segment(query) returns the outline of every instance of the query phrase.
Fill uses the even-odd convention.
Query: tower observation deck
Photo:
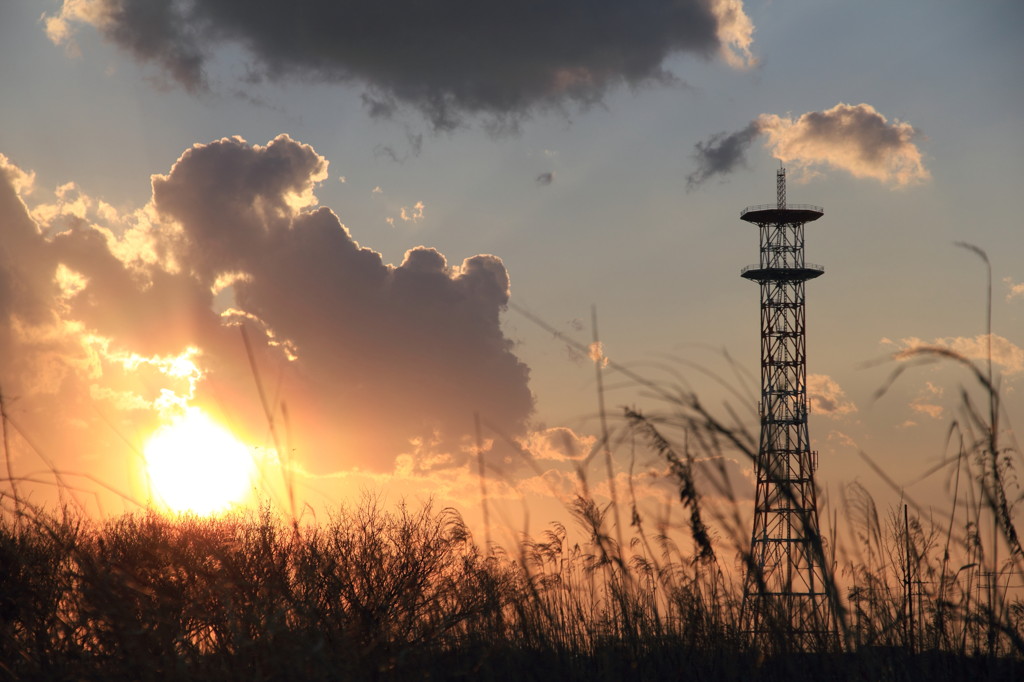
[[[755,464],[756,490],[750,554],[744,588],[742,623],[757,647],[770,650],[820,650],[837,646],[838,642],[830,583],[826,579],[825,551],[819,530],[814,477],[818,456],[810,447],[807,418],[805,311],[805,282],[824,274],[824,267],[804,261],[804,227],[824,214],[822,207],[786,203],[785,168],[777,172],[777,204],[752,206],[741,211],[740,219],[758,226],[760,237],[760,262],[742,269],[741,276],[760,284],[761,356],[760,440]]]

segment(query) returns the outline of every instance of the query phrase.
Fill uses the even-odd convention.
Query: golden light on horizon
[[[228,430],[215,422],[199,408],[189,406],[183,415],[161,427],[149,438],[143,449],[150,494],[159,504],[174,512],[192,512],[202,515],[225,511],[243,502],[249,494],[256,472],[256,466],[250,450]]]

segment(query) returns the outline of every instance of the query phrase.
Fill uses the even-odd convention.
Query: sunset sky
[[[882,397],[873,397],[898,365],[890,356],[913,345],[940,345],[979,361],[985,356],[986,269],[981,258],[954,242],[968,242],[987,252],[992,268],[993,351],[1010,427],[1024,425],[1024,232],[1020,202],[1024,180],[1024,7],[1018,1],[640,0],[293,2],[92,0],[13,0],[0,7],[0,385],[12,426],[14,475],[44,480],[55,467],[76,490],[114,489],[139,498],[139,453],[155,430],[196,406],[268,459],[285,450],[312,505],[337,504],[369,486],[393,496],[434,494],[469,508],[477,501],[474,412],[480,415],[491,464],[491,494],[517,500],[571,495],[599,428],[592,360],[518,310],[585,346],[592,340],[592,305],[607,358],[659,384],[684,382],[715,410],[726,401],[756,428],[758,292],[738,271],[757,260],[757,231],[738,217],[746,205],[775,202],[775,169],[786,164],[790,202],[823,205],[825,216],[807,227],[807,260],[827,268],[807,289],[812,442],[820,453],[819,485],[835,498],[849,481],[886,490],[859,452],[877,461],[910,493],[937,502],[945,477],[914,482],[946,453],[946,437],[971,377],[950,363],[908,368]],[[622,404],[655,413],[669,408],[608,368],[606,400],[618,430]],[[603,470],[594,459],[588,471],[599,495]],[[628,446],[616,452],[621,472],[629,466]],[[702,370],[719,375],[740,394],[730,393]],[[673,495],[652,482],[648,494]]]

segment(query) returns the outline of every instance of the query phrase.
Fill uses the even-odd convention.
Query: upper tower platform
[[[759,225],[772,224],[789,224],[810,222],[818,219],[825,213],[822,207],[806,204],[790,204],[782,207],[770,204],[762,204],[747,207],[739,214],[742,220]]]
[[[740,219],[759,226],[761,234],[761,258],[758,264],[746,267],[741,272],[741,277],[762,283],[797,283],[818,277],[824,273],[824,267],[804,262],[804,224],[818,219],[825,213],[822,207],[806,204],[788,204],[786,200],[785,168],[780,168],[777,173],[777,203],[749,206],[740,213]]]

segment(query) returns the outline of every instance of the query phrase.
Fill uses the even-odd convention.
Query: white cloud
[[[688,189],[694,189],[714,176],[727,174],[746,164],[746,153],[755,140],[767,137],[765,144],[774,156],[799,172],[804,179],[818,175],[822,166],[844,170],[859,178],[871,178],[898,188],[930,180],[930,173],[924,166],[916,141],[921,133],[908,123],[889,120],[869,104],[851,105],[840,103],[830,109],[805,113],[796,118],[763,113],[740,130],[732,132],[719,132],[696,144],[694,155],[698,168],[687,177]]]
[[[807,391],[809,404],[812,413],[826,416],[832,418],[837,418],[857,411],[856,405],[851,401],[847,399],[844,391],[836,381],[827,375],[817,374],[807,374]]]
[[[713,0],[712,11],[718,19],[717,35],[721,43],[720,54],[733,68],[747,68],[757,65],[758,61],[753,55],[750,48],[753,42],[753,35],[755,28],[749,16],[745,14],[742,0]]]
[[[775,157],[797,169],[813,174],[818,166],[828,166],[844,170],[859,178],[869,178],[900,187],[927,181],[931,177],[922,160],[922,154],[914,142],[921,134],[908,123],[895,120],[891,122],[871,105],[864,103],[853,105],[840,103],[830,109],[819,112],[808,112],[794,119],[773,114],[762,114],[756,121],[759,132],[768,135],[768,145]]]

